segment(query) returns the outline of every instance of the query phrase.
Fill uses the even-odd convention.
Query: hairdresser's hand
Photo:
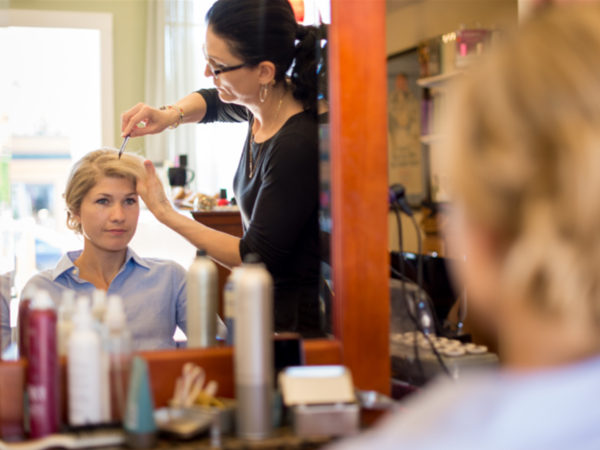
[[[178,120],[178,114],[176,110],[170,108],[162,110],[151,107],[143,103],[139,103],[121,115],[121,123],[122,137],[129,135],[133,137],[159,133]],[[139,125],[144,123],[144,126]]]
[[[159,221],[163,222],[168,215],[175,212],[173,207],[166,194],[161,182],[156,173],[156,169],[151,161],[145,159],[144,163],[145,173],[145,178],[137,180],[137,192],[140,196],[148,208]]]

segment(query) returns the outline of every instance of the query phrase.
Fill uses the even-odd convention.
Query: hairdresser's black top
[[[306,111],[292,116],[275,135],[263,143],[253,143],[251,132],[253,116],[246,107],[221,102],[215,89],[197,91],[206,99],[207,111],[203,123],[219,121],[230,122],[249,121],[248,133],[234,181],[234,191],[241,213],[244,235],[240,242],[240,253],[243,259],[247,253],[258,253],[274,278],[274,311],[276,331],[296,331],[306,336],[320,334],[318,298],[318,287],[320,264],[318,221],[318,128],[317,117]],[[255,168],[252,178],[250,174],[249,148],[252,152]]]

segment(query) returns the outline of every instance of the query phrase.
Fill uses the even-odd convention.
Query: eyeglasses
[[[210,59],[206,53],[205,47],[203,47],[203,53],[208,67],[213,76],[217,79],[220,74],[236,70],[250,65],[248,63],[244,63],[237,65],[231,66],[219,65],[218,67],[214,67],[209,60]]]

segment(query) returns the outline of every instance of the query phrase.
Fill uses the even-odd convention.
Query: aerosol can
[[[198,249],[196,257],[189,269],[187,276],[187,342],[188,348],[210,347],[216,344],[217,324],[217,307],[218,300],[217,284],[218,274],[216,264],[209,258],[204,250]]]
[[[273,352],[273,279],[256,254],[250,254],[245,259],[235,278],[235,317],[234,358],[235,384],[237,401],[236,420],[238,436],[245,439],[262,439],[268,437],[272,430],[273,378],[274,363]]]

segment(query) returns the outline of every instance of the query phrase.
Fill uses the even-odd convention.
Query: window
[[[15,276],[17,292],[35,271],[53,266],[63,252],[82,246],[72,231],[67,229],[65,207],[62,197],[65,181],[73,162],[89,151],[100,147],[103,142],[111,142],[113,134],[112,75],[112,19],[110,14],[8,10],[8,26],[0,28],[0,54],[6,70],[0,71],[0,98],[9,100],[0,104],[0,151],[3,167],[0,191],[10,191],[10,207],[0,199],[3,218],[0,228],[5,245],[0,252],[0,273],[13,272],[16,258],[18,262],[18,271]]]

